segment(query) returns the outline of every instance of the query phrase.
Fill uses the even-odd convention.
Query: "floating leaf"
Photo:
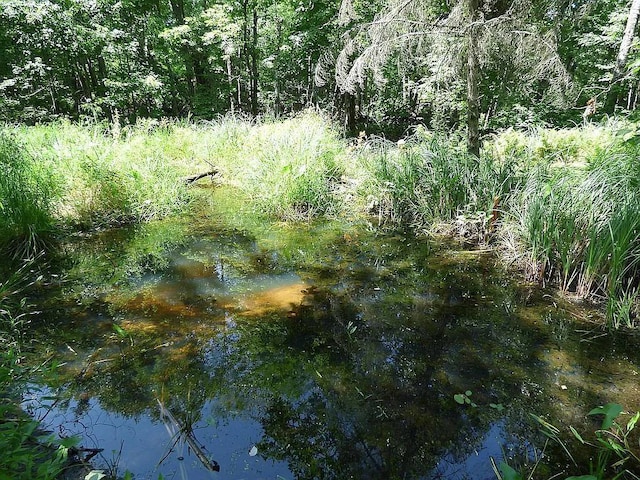
[[[454,396],[454,400],[459,404],[463,405],[464,404],[466,399],[464,394],[455,394]]]
[[[494,409],[500,412],[504,410],[505,407],[501,404],[498,404],[490,403],[489,406]]]
[[[249,452],[249,456],[253,457],[257,455],[258,451],[257,447],[255,446],[256,445],[252,446]]]
[[[469,390],[468,389],[465,393],[466,396],[470,396],[472,395],[472,391]]]
[[[605,416],[602,422],[601,429],[607,429],[611,427],[616,417],[621,413],[623,409],[621,405],[616,403],[607,403],[609,404],[592,409],[587,415],[599,415],[601,414]]]

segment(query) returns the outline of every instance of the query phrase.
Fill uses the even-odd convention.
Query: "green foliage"
[[[441,137],[422,132],[415,137],[399,142],[398,146],[375,139],[366,142],[358,153],[355,176],[359,177],[359,197],[365,201],[369,212],[377,214],[381,220],[399,224],[409,224],[421,229],[429,228],[434,222],[454,220],[461,215],[490,211],[495,198],[502,197],[510,188],[515,178],[511,161],[497,161],[491,156],[484,156],[480,159],[467,154],[464,150]]]
[[[514,156],[523,173],[522,187],[514,189],[508,199],[508,208],[505,214],[509,219],[504,231],[515,235],[525,251],[513,255],[527,258],[529,278],[558,283],[562,289],[585,296],[595,293],[607,298],[607,316],[613,327],[634,325],[637,291],[636,275],[640,250],[638,244],[640,222],[637,198],[639,193],[636,147],[607,129],[589,127],[575,131],[557,132],[551,135],[534,132],[531,139],[510,143],[515,137],[508,131],[505,139],[498,137],[495,142],[497,150],[503,155]],[[541,142],[540,137],[556,138],[554,143]],[[548,143],[541,152],[540,145]]]
[[[454,395],[454,398],[455,402],[461,405],[465,405],[465,404],[469,405],[473,407],[477,407],[477,404],[471,400],[472,393],[469,389],[463,393],[459,393]]]
[[[0,130],[0,247],[7,249],[17,258],[32,256],[40,250],[52,232],[53,226],[52,208],[58,192],[50,170],[30,156],[23,145],[7,131]]]
[[[339,197],[335,194],[344,168],[338,156],[344,151],[343,145],[339,140],[337,134],[323,118],[312,112],[306,113],[283,122],[258,124],[248,131],[227,158],[220,158],[225,173],[237,183],[240,189],[262,212],[286,220],[305,219],[336,213],[340,210]]]
[[[40,373],[37,369],[28,369],[20,364],[20,358],[14,348],[0,352],[0,416],[3,420],[0,424],[0,448],[2,452],[0,459],[0,478],[16,480],[52,480],[58,478],[67,463],[70,448],[79,443],[75,437],[62,439],[46,434],[39,429],[39,422],[28,417],[19,407],[16,401],[21,395],[26,387],[26,382],[31,380]]]
[[[640,417],[639,411],[629,419],[626,425],[621,425],[615,421],[623,412],[622,406],[615,403],[610,403],[591,410],[587,415],[590,416],[603,415],[601,427],[595,431],[596,442],[592,443],[585,440],[574,427],[570,427],[570,431],[579,442],[593,451],[590,455],[589,474],[565,477],[565,480],[602,480],[610,478],[637,478],[634,473],[640,465],[637,439],[632,440],[631,436]],[[568,457],[579,471],[587,468],[586,466],[577,464],[569,450],[566,442],[561,439],[561,433],[559,429],[540,417],[532,414],[532,416],[540,426],[541,433],[547,438],[543,451],[543,457],[550,439],[560,445]],[[497,478],[523,478],[523,476],[505,464],[501,464],[501,473],[494,467]],[[538,464],[537,462],[527,478],[534,478],[534,474]],[[508,468],[503,470],[503,465]],[[509,472],[505,477],[504,472]]]
[[[33,152],[34,161],[47,168],[59,194],[53,213],[58,222],[86,227],[92,226],[145,221],[166,216],[180,210],[189,200],[188,188],[184,181],[185,176],[191,174],[198,165],[198,156],[182,149],[184,144],[180,139],[181,124],[162,124],[158,122],[141,122],[137,125],[121,129],[117,123],[109,128],[102,124],[83,126],[62,121],[44,126],[16,129],[15,133],[29,151]]]

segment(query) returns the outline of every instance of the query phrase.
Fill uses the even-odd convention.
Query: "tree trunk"
[[[232,66],[231,55],[227,55],[226,58],[227,75],[228,89],[229,87],[228,97],[230,113],[233,115],[235,112],[234,99],[235,101],[234,90],[233,79]]]
[[[468,152],[478,157],[480,152],[479,127],[479,64],[477,56],[478,43],[477,36],[478,6],[478,0],[468,0],[469,18],[470,22],[468,30],[467,75],[467,148]]]
[[[250,77],[251,97],[251,109],[252,115],[257,116],[258,112],[258,57],[258,14],[257,9],[254,5],[253,14],[252,36],[251,57],[251,73]]]
[[[610,83],[606,101],[606,112],[613,113],[619,97],[620,91],[618,83],[623,76],[627,63],[628,55],[632,45],[635,32],[640,14],[640,0],[632,0],[626,25],[616,61],[612,77]]]

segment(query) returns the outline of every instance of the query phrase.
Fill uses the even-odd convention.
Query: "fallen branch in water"
[[[209,459],[204,451],[204,447],[200,446],[195,438],[194,434],[190,425],[182,426],[169,410],[165,407],[159,399],[157,399],[160,409],[161,416],[168,430],[172,431],[176,428],[177,432],[175,434],[176,440],[171,448],[172,449],[181,438],[185,440],[198,459],[200,460],[204,467],[211,471],[220,472],[220,465],[214,460]],[[170,428],[165,419],[169,422],[174,429]],[[160,463],[164,460],[165,456]]]
[[[220,172],[216,169],[210,171],[192,176],[185,178],[184,181],[187,185],[191,184],[199,180],[208,176],[213,177],[219,174]]]

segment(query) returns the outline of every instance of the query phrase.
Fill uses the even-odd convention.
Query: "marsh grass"
[[[52,173],[60,193],[55,200],[54,214],[58,223],[85,228],[144,221],[165,216],[178,211],[188,200],[187,187],[181,179],[197,167],[196,155],[192,155],[180,138],[180,126],[144,122],[139,125],[125,128],[116,128],[101,124],[84,126],[63,122],[53,124],[16,129],[16,135],[20,137],[38,164],[46,166]]]
[[[53,230],[52,204],[57,194],[57,187],[47,166],[40,164],[26,152],[24,146],[12,135],[6,132],[0,131],[0,246],[15,258],[29,257],[39,251],[47,242]]]
[[[611,324],[634,325],[636,321],[640,243],[640,170],[638,149],[615,131],[624,131],[624,125],[587,126],[564,130],[536,129],[527,132],[505,131],[486,143],[479,159],[466,153],[462,142],[421,130],[396,144],[374,136],[351,142],[341,139],[336,129],[316,111],[308,111],[283,121],[258,121],[232,115],[207,122],[145,120],[134,125],[104,124],[81,125],[62,122],[33,127],[5,127],[0,138],[0,207],[0,238],[18,257],[38,250],[55,229],[86,229],[153,220],[181,212],[195,196],[206,197],[206,190],[186,186],[185,177],[215,169],[253,211],[284,221],[308,220],[319,216],[376,217],[378,225],[430,232],[443,223],[454,226],[447,231],[481,243],[497,243],[505,258],[520,265],[532,280],[549,282],[577,295],[606,300]]]
[[[522,257],[527,259],[527,268],[530,278],[550,282],[583,297],[606,299],[608,321],[615,326],[632,326],[635,320],[640,252],[640,169],[637,165],[638,151],[634,146],[621,141],[612,141],[607,149],[593,149],[591,157],[583,157],[580,162],[539,162],[526,173],[522,189],[512,192],[509,214],[511,227],[516,226],[519,247],[526,252]]]
[[[231,145],[227,144],[226,154],[217,158],[226,176],[249,198],[259,211],[283,220],[304,220],[323,215],[335,215],[341,208],[341,197],[336,194],[344,168],[341,156],[344,152],[344,145],[331,125],[319,115],[313,112],[307,112],[296,117],[277,123],[254,123],[248,128],[236,124],[236,129],[223,131],[226,137],[231,137]],[[238,130],[244,134],[241,139],[237,135]]]
[[[404,224],[422,230],[428,230],[434,223],[453,220],[464,216],[477,217],[480,213],[485,227],[488,216],[496,200],[505,196],[516,179],[511,161],[497,161],[489,155],[478,159],[466,153],[463,148],[437,136],[421,134],[398,145],[379,139],[371,139],[358,151],[355,166],[358,188],[357,194],[369,212],[378,215],[379,223]]]

